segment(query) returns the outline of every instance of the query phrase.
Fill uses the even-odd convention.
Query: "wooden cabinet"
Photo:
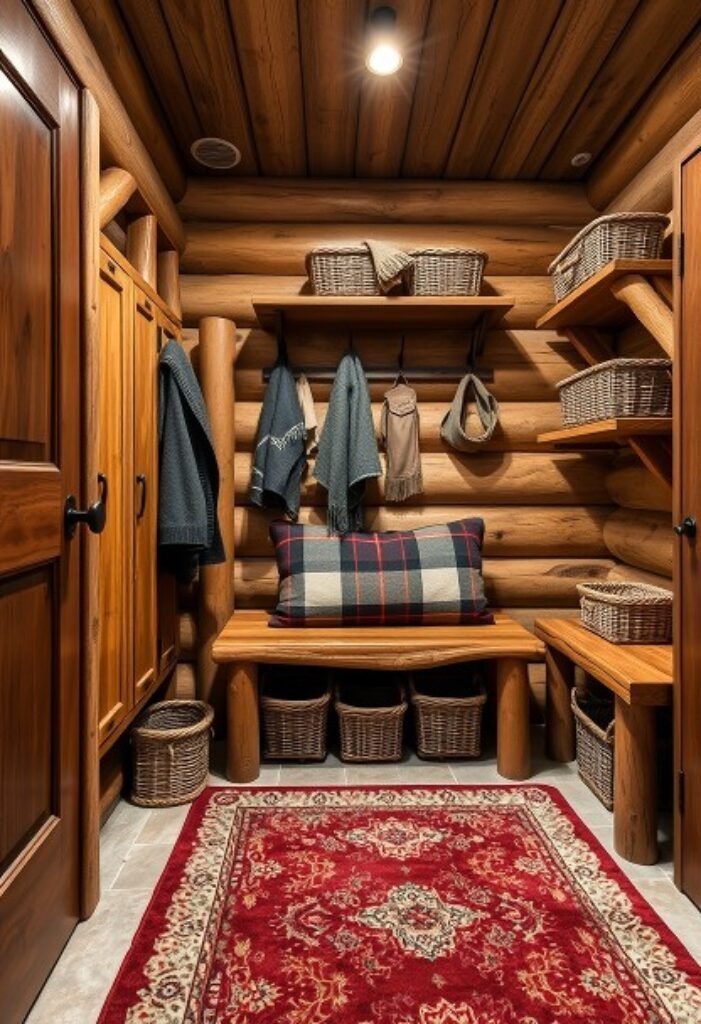
[[[100,295],[100,337],[97,364],[98,389],[97,402],[99,470],[107,487],[107,523],[99,542],[99,653],[100,672],[99,741],[103,753],[150,695],[176,660],[175,584],[167,577],[159,578],[157,560],[158,456],[158,353],[165,340],[178,337],[178,330],[130,265],[110,247],[101,252]]]

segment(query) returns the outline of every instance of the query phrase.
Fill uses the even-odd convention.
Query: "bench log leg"
[[[256,664],[241,662],[228,666],[227,695],[227,778],[233,783],[244,783],[251,782],[258,778],[260,766],[260,746],[258,700],[258,668]]]
[[[575,667],[567,656],[552,648],[546,646],[546,738],[547,754],[553,760],[559,762],[569,762],[575,759],[575,729],[574,718],[571,706],[571,690],[574,685]]]
[[[614,845],[618,854],[636,864],[653,864],[658,860],[656,798],[656,768],[655,713],[652,707],[627,704],[617,696],[615,710],[614,777]]]
[[[530,777],[530,737],[529,692],[527,663],[521,659],[511,658],[503,658],[497,660],[496,677],[497,701],[497,769],[500,775],[511,780],[522,780]]]

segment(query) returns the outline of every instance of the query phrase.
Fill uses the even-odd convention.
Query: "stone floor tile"
[[[174,842],[166,842],[147,845],[133,845],[122,867],[111,886],[111,891],[120,890],[152,890],[161,875],[173,848]]]
[[[187,804],[166,808],[153,808],[149,817],[145,821],[135,840],[137,844],[169,843],[175,844],[190,809],[191,805]]]

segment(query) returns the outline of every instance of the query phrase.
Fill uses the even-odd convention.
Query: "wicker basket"
[[[203,702],[191,700],[172,700],[153,704],[144,711],[131,732],[133,758],[132,803],[148,807],[165,807],[191,802],[204,790],[207,784],[209,767],[209,743],[213,714],[212,708]]]
[[[671,361],[666,359],[613,359],[588,368],[563,380],[558,384],[563,424],[569,427],[612,418],[639,417],[665,417],[671,415],[672,399]]]
[[[572,709],[575,717],[576,737],[576,755],[580,777],[608,810],[613,810],[614,776],[614,723],[612,719],[613,710],[611,702],[592,701],[586,700],[588,713],[580,706],[575,688],[571,696]],[[601,720],[605,715],[607,722],[605,728],[595,720],[594,715]]]
[[[365,245],[338,247],[317,247],[307,255],[306,262],[307,271],[314,293],[318,295],[377,295],[381,294],[370,252]]]
[[[552,277],[555,299],[559,301],[613,259],[658,259],[661,252],[665,230],[669,224],[669,219],[665,214],[640,212],[605,215],[594,220],[581,230],[550,265],[549,272]]]
[[[408,254],[415,259],[409,275],[410,291],[412,295],[479,295],[484,268],[487,261],[487,253],[477,250],[454,248],[429,248],[412,250]]]
[[[285,676],[269,673],[264,679],[261,691],[261,704],[263,735],[263,757],[276,760],[304,760],[323,761],[327,754],[327,727],[331,693],[326,674],[316,675],[310,670],[306,670],[304,675],[294,676],[287,669]]]
[[[483,709],[488,696],[480,678],[465,678],[463,668],[463,678],[447,677],[438,679],[431,673],[431,679],[425,683],[413,677],[410,682],[410,695],[414,711],[417,739],[417,752],[421,758],[470,758],[479,757],[481,750],[481,723]]]
[[[404,688],[400,681],[389,681],[378,678],[376,683],[342,682],[336,684],[335,707],[339,722],[341,759],[346,762],[368,762],[397,761],[401,760],[404,717],[407,709]]]
[[[577,588],[580,595],[582,622],[585,627],[613,643],[628,644],[666,644],[672,641],[672,610],[673,594],[669,591],[649,584],[618,582],[579,584]]]

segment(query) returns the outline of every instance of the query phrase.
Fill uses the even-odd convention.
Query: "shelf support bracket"
[[[670,359],[674,357],[674,336],[673,313],[665,301],[645,278],[637,274],[629,274],[611,284],[611,291],[615,298],[627,305],[634,315],[652,335]]]
[[[670,441],[662,437],[632,437],[628,439],[628,444],[647,468],[667,489],[672,490],[672,476],[673,462]]]

